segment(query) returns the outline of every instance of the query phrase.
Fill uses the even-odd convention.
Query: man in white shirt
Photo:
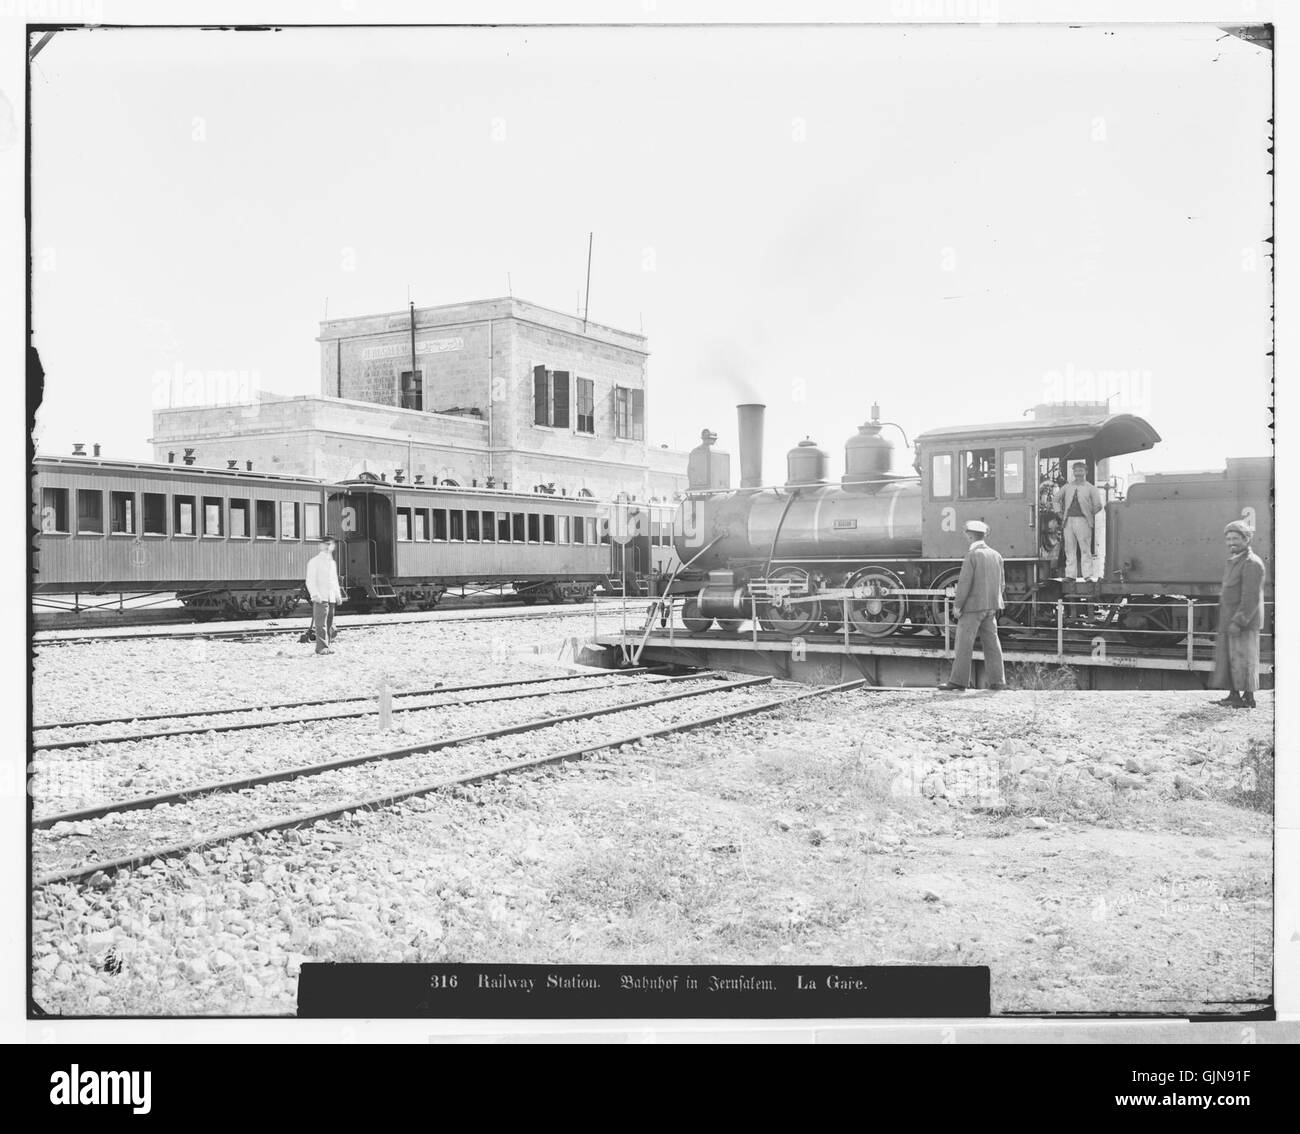
[[[330,645],[335,637],[333,623],[335,606],[344,600],[334,560],[335,539],[327,536],[322,539],[320,552],[309,561],[306,577],[306,585],[313,608],[313,627],[316,643],[316,654],[333,654]]]

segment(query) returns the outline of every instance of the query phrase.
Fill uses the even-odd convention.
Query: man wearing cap
[[[1262,560],[1249,546],[1254,533],[1244,521],[1236,520],[1225,526],[1224,534],[1228,557],[1221,588],[1215,649],[1215,668],[1210,688],[1229,690],[1229,697],[1215,703],[1227,707],[1252,709],[1256,707],[1254,693],[1258,684],[1259,642],[1262,624],[1265,568]]]
[[[1055,492],[1053,506],[1064,526],[1065,576],[1079,579],[1093,579],[1097,575],[1094,552],[1095,516],[1102,510],[1103,502],[1101,492],[1086,479],[1087,466],[1085,461],[1077,461],[1072,464],[1073,479]]]
[[[965,523],[964,530],[969,546],[962,565],[953,600],[953,613],[958,619],[954,661],[948,682],[938,686],[942,690],[963,691],[969,688],[973,647],[977,635],[981,643],[989,689],[1003,691],[1006,687],[1002,654],[997,632],[997,614],[1003,607],[1004,574],[1002,556],[984,541],[989,529],[983,521],[973,520]]]
[[[313,630],[315,637],[317,655],[334,653],[330,646],[335,636],[334,625],[334,607],[345,598],[342,593],[333,556],[335,544],[333,537],[327,536],[322,539],[319,552],[309,562],[306,575],[306,585],[312,605],[313,615]]]

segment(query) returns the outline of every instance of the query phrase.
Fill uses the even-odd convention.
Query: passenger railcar
[[[188,608],[211,614],[286,613],[297,604],[307,563],[322,532],[326,488],[320,481],[237,469],[215,470],[79,457],[39,457],[35,463],[34,528],[38,534],[39,556],[33,587],[35,594],[100,594],[173,591]]]

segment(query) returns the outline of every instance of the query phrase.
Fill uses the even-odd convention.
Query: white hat
[[[989,530],[989,526],[984,522],[977,520],[969,520],[964,526],[965,531],[982,535],[986,535]]]

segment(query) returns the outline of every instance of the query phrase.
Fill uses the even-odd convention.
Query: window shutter
[[[539,425],[548,425],[548,378],[546,369],[542,364],[534,367],[533,373],[534,381],[534,399],[535,409],[534,424]]]
[[[632,425],[631,436],[637,440],[644,440],[644,390],[634,388],[631,392],[632,410]]]
[[[553,374],[553,399],[554,411],[552,425],[561,428],[568,428],[570,424],[569,372],[558,371]]]

